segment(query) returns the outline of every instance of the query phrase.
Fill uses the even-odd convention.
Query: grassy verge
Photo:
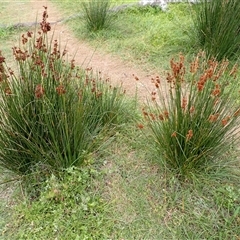
[[[98,32],[90,35],[85,29],[80,18],[76,18],[68,21],[68,24],[78,37],[87,40],[93,45],[108,52],[116,54],[125,60],[130,61],[146,69],[156,69],[160,70],[165,69],[168,65],[169,56],[174,56],[183,51],[185,55],[194,52],[194,39],[190,39],[189,34],[192,28],[191,11],[191,6],[184,4],[171,4],[167,12],[163,12],[157,8],[147,7],[139,8],[134,6],[127,9],[118,14],[115,24],[110,28]],[[77,2],[67,5],[68,1],[66,0],[57,3],[60,9],[67,15],[69,15],[70,10],[72,14],[81,12],[80,4]],[[121,5],[123,2],[115,2],[115,4]]]

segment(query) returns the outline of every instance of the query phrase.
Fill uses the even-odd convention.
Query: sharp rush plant
[[[21,36],[21,42],[19,47],[14,47],[13,52],[19,72],[15,74],[7,65],[4,57],[0,54],[0,88],[1,92],[0,107],[0,164],[16,173],[21,175],[34,171],[35,166],[48,167],[55,171],[72,166],[82,164],[89,154],[97,151],[100,145],[106,141],[107,137],[114,128],[125,121],[124,116],[128,117],[132,114],[124,107],[126,102],[124,92],[121,87],[113,87],[100,75],[94,75],[91,69],[83,70],[75,66],[74,60],[66,62],[66,48],[62,52],[58,40],[48,39],[47,33],[52,29],[47,20],[47,7],[44,7],[43,17],[40,30],[35,33],[29,31]]]
[[[82,18],[85,24],[87,29],[94,32],[108,27],[112,24],[115,14],[112,12],[110,10],[111,3],[110,0],[91,0],[86,2],[82,2],[82,8],[83,16]]]
[[[240,1],[238,0],[200,0],[200,4],[195,7],[196,11],[196,17],[194,23],[195,28],[199,42],[201,46],[205,51],[207,55],[211,57],[215,57],[219,60],[226,58],[239,58],[240,46]]]
[[[237,70],[236,64],[230,68],[228,61],[219,62],[214,59],[207,60],[204,53],[199,53],[188,68],[184,60],[184,56],[180,55],[179,61],[171,60],[171,72],[167,75],[165,83],[158,77],[152,80],[155,85],[156,90],[152,92],[152,100],[142,109],[145,120],[145,124],[139,124],[139,128],[145,128],[150,129],[150,137],[154,143],[154,148],[157,152],[157,156],[158,160],[162,161],[166,166],[175,171],[181,176],[189,177],[194,173],[211,170],[217,165],[219,166],[224,165],[230,160],[230,155],[225,156],[234,146],[239,138],[239,129],[240,107],[239,102],[233,100],[231,94],[236,91],[239,81],[236,74]],[[222,162],[223,158],[225,162]]]

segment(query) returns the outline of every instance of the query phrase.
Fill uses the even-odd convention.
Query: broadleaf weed
[[[4,227],[3,237],[14,239],[43,239],[49,236],[61,239],[106,239],[109,237],[112,226],[112,222],[108,219],[109,210],[107,208],[107,203],[101,199],[100,193],[96,191],[94,183],[99,178],[103,178],[93,166],[87,166],[84,168],[71,167],[66,169],[56,176],[57,175],[52,174],[47,178],[45,182],[41,183],[39,187],[41,191],[39,198],[34,200],[29,201],[28,195],[21,203],[15,207],[14,216],[11,222]],[[12,231],[17,228],[19,231]]]

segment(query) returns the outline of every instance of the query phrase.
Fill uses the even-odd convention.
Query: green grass
[[[16,29],[9,27],[4,28],[6,27],[0,27],[0,40],[4,40],[8,39],[15,34],[16,34],[17,30],[16,32]]]
[[[40,185],[41,193],[40,199],[33,201],[28,200],[29,193],[18,197],[23,202],[14,207],[3,211],[11,216],[11,221],[5,222],[3,239],[66,239],[66,235],[70,239],[144,239],[148,240],[163,239],[231,239],[237,240],[240,234],[240,212],[239,169],[240,165],[239,160],[234,155],[233,151],[229,157],[233,162],[236,173],[227,168],[216,170],[215,174],[198,176],[190,181],[183,182],[178,180],[175,175],[159,165],[152,153],[145,149],[151,149],[151,144],[146,142],[140,130],[135,126],[129,125],[124,132],[120,132],[116,135],[115,140],[101,158],[92,156],[89,160],[90,165],[86,166],[81,170],[71,168],[61,174],[60,181],[51,174],[48,180]]]
[[[239,206],[240,194],[238,185],[239,179],[239,159],[234,157],[234,151],[229,157],[232,161],[233,167],[238,168],[234,174],[229,168],[216,169],[216,174],[196,176],[191,182],[187,181],[183,182],[178,180],[176,176],[160,165],[152,148],[152,144],[145,141],[144,135],[135,127],[133,127],[127,131],[128,135],[120,134],[116,140],[109,157],[105,161],[104,171],[107,175],[107,200],[111,202],[113,207],[112,214],[115,224],[114,239],[221,239],[236,239],[240,234],[240,227],[238,226],[240,218],[240,210]]]
[[[22,28],[17,28],[13,27],[13,24],[17,24],[20,20],[20,16],[15,12],[17,11],[13,11],[13,4],[15,8],[21,7],[25,5],[24,4],[28,2],[30,0],[23,0],[20,2],[15,2],[15,6],[13,0],[11,1],[1,1],[0,4],[0,34],[1,50],[5,57],[9,57],[11,55],[12,49],[11,50],[12,45],[10,46],[9,47],[10,42],[15,40],[17,43],[19,36],[20,32],[24,29]]]
[[[28,198],[22,198],[22,202],[19,203],[12,216],[13,221],[3,228],[3,235],[4,239],[47,239],[106,239],[109,234],[112,222],[107,218],[108,210],[106,203],[101,199],[100,190],[96,195],[94,188],[97,187],[94,182],[103,177],[92,167],[84,166],[86,167],[81,169],[73,168],[68,168],[57,177],[53,174],[49,176],[48,180],[38,185],[38,189],[42,189],[38,201],[29,200],[29,193],[27,193]],[[25,183],[32,187],[32,179],[29,177]],[[17,233],[14,229],[18,229]]]
[[[19,1],[10,0],[6,1],[1,1],[0,4],[0,25],[8,25],[12,24],[17,23],[22,20],[22,16],[20,10],[22,11],[30,0],[23,0]]]
[[[173,4],[169,6],[169,11],[164,13],[160,9],[148,7],[141,8],[135,7],[131,7],[117,14],[117,19],[112,27],[98,32],[94,34],[90,34],[86,30],[80,18],[76,18],[67,22],[70,27],[78,37],[86,40],[99,49],[103,49],[108,52],[116,54],[125,60],[130,61],[138,65],[145,69],[155,69],[162,70],[168,66],[169,56],[176,56],[181,50],[185,55],[191,53],[195,50],[195,40],[189,37],[192,29],[193,23],[191,19],[191,9],[189,5],[183,4]],[[81,8],[79,7],[79,3],[67,4],[68,1],[62,1],[57,3],[62,11],[66,13],[66,16],[70,14],[70,8],[72,14],[81,12]],[[117,5],[122,5],[118,1]]]

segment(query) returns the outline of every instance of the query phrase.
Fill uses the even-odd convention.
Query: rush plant
[[[171,60],[171,71],[167,76],[165,82],[158,77],[152,80],[157,90],[152,92],[152,99],[143,110],[143,114],[146,122],[145,123],[150,130],[154,144],[154,148],[158,154],[158,160],[160,160],[168,167],[175,171],[180,175],[189,177],[193,173],[210,170],[214,166],[221,165],[221,161],[234,146],[239,137],[240,104],[232,99],[231,94],[236,91],[239,81],[236,76],[237,67],[230,68],[228,61],[219,62],[214,59],[207,60],[204,53],[199,53],[189,66],[185,65],[184,56],[180,55],[179,61]],[[227,163],[225,158],[224,164]]]
[[[85,24],[87,29],[94,32],[102,29],[105,28],[109,27],[110,23],[111,25],[115,14],[109,10],[111,5],[110,0],[91,0],[86,2],[82,2],[82,8],[83,16],[82,18]]]
[[[206,0],[201,0],[199,6],[196,6],[196,16],[194,24],[201,47],[203,48],[210,57],[215,56],[218,60],[222,60],[224,58],[239,58],[240,46],[240,0],[216,0],[212,1]]]
[[[0,164],[9,169],[19,174],[25,174],[34,171],[36,166],[43,168],[50,167],[53,171],[69,167],[73,165],[81,165],[90,153],[96,152],[101,144],[105,142],[108,137],[108,132],[124,121],[123,116],[129,116],[125,107],[124,92],[120,87],[113,88],[100,76],[94,75],[90,69],[83,70],[75,66],[74,59],[69,64],[66,60],[66,50],[61,51],[58,40],[48,39],[47,33],[52,29],[47,20],[47,9],[45,6],[41,28],[37,33],[28,32],[22,35],[20,46],[12,48],[19,72],[17,74],[6,65],[4,57],[0,56],[0,80],[1,85],[0,114]]]

